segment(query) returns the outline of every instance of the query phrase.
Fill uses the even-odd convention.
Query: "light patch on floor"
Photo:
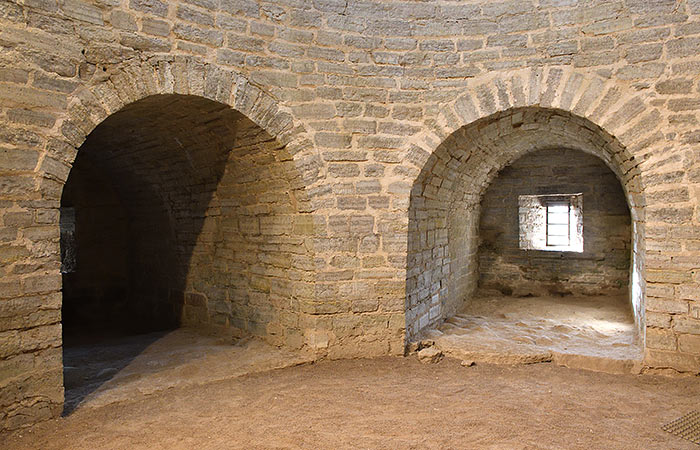
[[[429,331],[426,336],[445,354],[465,360],[500,363],[529,363],[551,361],[570,367],[616,373],[623,372],[638,372],[641,368],[642,355],[635,332],[634,320],[628,300],[623,297],[602,296],[586,297],[483,297],[474,300],[455,316],[450,318],[437,329]]]
[[[147,395],[173,388],[201,385],[254,373],[301,364],[313,360],[308,355],[282,350],[271,346],[258,339],[248,339],[234,343],[229,340],[201,334],[193,330],[183,328],[165,333],[157,333],[113,339],[97,344],[83,344],[64,349],[64,372],[66,391],[66,411],[69,412],[77,408],[94,408],[113,403],[128,401]]]

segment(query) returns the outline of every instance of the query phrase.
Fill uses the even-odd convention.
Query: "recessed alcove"
[[[413,187],[409,215],[409,257],[407,287],[407,331],[409,339],[434,338],[444,350],[469,354],[514,354],[547,355],[553,352],[632,361],[640,360],[639,344],[643,338],[642,286],[636,281],[644,261],[637,245],[641,224],[633,193],[638,191],[637,180],[619,168],[625,151],[605,132],[587,120],[562,111],[542,108],[520,108],[499,113],[458,129],[444,141],[427,162]]]
[[[312,260],[309,247],[303,246],[304,232],[293,226],[303,221],[305,199],[302,184],[286,149],[263,129],[229,106],[196,96],[155,95],[131,104],[104,120],[90,134],[80,148],[63,191],[60,214],[62,267],[64,370],[68,410],[119,372],[136,363],[149,368],[141,354],[154,355],[152,364],[190,363],[205,354],[204,347],[216,353],[217,339],[230,343],[253,336],[275,346],[301,347],[297,305],[293,298]],[[191,337],[192,330],[217,338]],[[171,332],[184,326],[188,331]],[[160,351],[147,350],[155,345]]]

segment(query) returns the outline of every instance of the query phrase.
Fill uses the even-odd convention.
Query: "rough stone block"
[[[168,10],[168,3],[158,0],[129,0],[129,8],[139,11],[155,15],[156,16],[163,17],[167,16]]]
[[[673,316],[673,330],[679,333],[685,333],[695,335],[700,335],[700,320],[685,316]]]
[[[664,350],[677,350],[677,345],[676,334],[670,330],[651,328],[647,328],[646,333],[646,344],[648,348]]]

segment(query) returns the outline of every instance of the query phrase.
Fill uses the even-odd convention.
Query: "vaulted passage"
[[[569,342],[563,346],[575,353],[586,353],[585,345],[614,345],[635,352],[643,319],[641,272],[643,268],[640,210],[636,205],[639,179],[626,153],[612,137],[590,122],[562,111],[540,108],[522,108],[499,113],[461,128],[446,139],[427,162],[412,189],[409,217],[409,244],[407,286],[407,334],[413,340],[448,318],[438,331],[429,331],[430,337],[454,335],[450,342],[466,341],[471,333],[470,350],[505,351],[510,339],[516,347],[539,342],[544,350],[558,350],[556,339],[567,340],[584,328],[585,344]],[[490,347],[486,342],[490,338],[496,343]],[[589,335],[602,337],[588,340]]]
[[[169,95],[148,97],[130,105],[105,120],[89,136],[80,149],[64,190],[61,205],[61,241],[63,284],[63,318],[66,366],[71,366],[71,344],[93,344],[105,336],[137,334],[186,326],[236,337],[258,335],[274,345],[301,346],[296,294],[308,291],[313,258],[310,245],[304,245],[312,227],[304,191],[292,159],[277,141],[247,118],[223,104],[192,96]]]

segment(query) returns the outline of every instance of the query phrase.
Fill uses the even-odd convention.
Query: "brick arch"
[[[626,194],[634,224],[633,261],[632,277],[637,287],[632,294],[640,335],[644,335],[644,224],[645,219],[644,180],[640,167],[643,157],[656,142],[652,137],[660,131],[659,111],[648,107],[644,97],[611,80],[580,72],[568,67],[550,67],[491,75],[473,79],[466,91],[452,102],[442,105],[434,118],[425,123],[425,131],[407,144],[407,156],[400,171],[410,176],[413,187],[409,204],[407,291],[407,332],[409,339],[413,333],[453,312],[454,305],[441,312],[433,306],[423,307],[420,312],[415,308],[419,297],[431,298],[430,304],[444,304],[444,300],[461,283],[460,295],[469,295],[469,289],[463,286],[476,283],[473,273],[454,273],[449,264],[462,267],[466,261],[454,263],[455,255],[450,253],[447,227],[443,230],[430,230],[425,237],[418,231],[420,239],[442,241],[446,248],[432,252],[430,258],[441,257],[441,267],[417,269],[416,259],[425,258],[425,241],[417,245],[410,233],[416,233],[416,202],[430,203],[437,209],[443,209],[447,222],[449,205],[439,206],[440,189],[448,184],[451,191],[454,184],[476,183],[483,187],[469,194],[453,193],[446,202],[450,204],[478,205],[485,189],[500,169],[529,151],[556,145],[556,139],[548,139],[546,130],[539,139],[508,155],[502,153],[505,145],[517,146],[516,141],[495,143],[502,133],[507,133],[515,114],[550,114],[552,121],[571,121],[585,137],[571,146],[600,157],[618,177]],[[463,179],[445,178],[426,182],[426,173],[437,167],[455,172],[467,171]],[[459,145],[453,143],[460,139],[478,149],[478,156],[459,156]],[[466,226],[456,234],[475,233]],[[473,245],[464,244],[465,251],[474,251]],[[444,272],[450,272],[451,280],[442,279]],[[426,189],[433,198],[425,198]],[[426,277],[431,272],[438,276]],[[425,197],[416,200],[417,195]]]
[[[154,57],[144,61],[132,62],[110,68],[96,84],[82,85],[69,97],[65,117],[58,123],[59,139],[77,149],[100,123],[129,104],[153,95],[173,94],[198,96],[227,105],[242,114],[273,137],[290,152],[306,186],[312,185],[320,179],[320,157],[316,154],[303,126],[295,121],[291,113],[276,99],[242,75],[228,69],[190,57]],[[69,165],[75,155],[66,155],[62,160]],[[66,172],[63,176],[51,174],[60,181],[65,182]]]

